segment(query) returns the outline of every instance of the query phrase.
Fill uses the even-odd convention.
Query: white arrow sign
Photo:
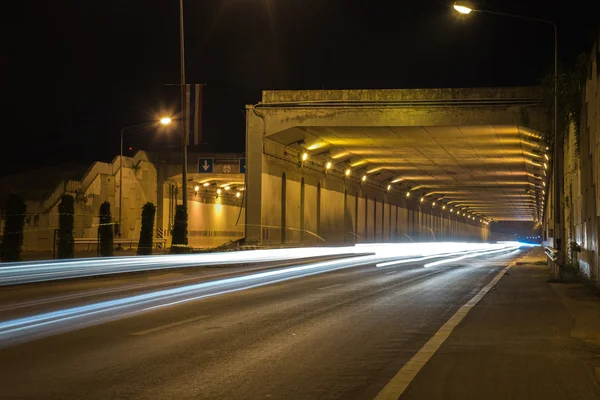
[[[204,165],[203,163],[202,168],[205,170],[203,171],[207,171],[210,167],[210,166],[207,162],[207,160],[204,160]]]

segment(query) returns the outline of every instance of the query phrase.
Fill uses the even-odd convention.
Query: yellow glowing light
[[[349,168],[345,170],[345,175],[348,176],[349,176],[351,172],[350,168]]]
[[[547,146],[544,148],[547,150],[549,150],[549,147]]]
[[[402,181],[404,179],[402,178],[398,178],[393,180],[392,179],[392,183],[397,183]]]
[[[343,157],[349,154],[348,152],[342,152],[335,155],[332,155],[333,160],[334,159],[338,159]]]
[[[545,181],[542,181],[543,186],[545,187],[546,185]]]
[[[236,195],[237,199],[238,198],[241,196],[241,192],[237,192]]]
[[[437,204],[434,202],[433,201],[432,206],[435,206]]]
[[[198,192],[200,187],[197,185],[194,187],[194,191]]]
[[[331,169],[332,165],[332,164],[330,161],[326,163],[326,167],[324,167],[328,170]]]
[[[159,120],[160,124],[161,124],[165,126],[171,124],[172,120],[170,117],[163,117]]]
[[[547,169],[547,164],[546,163],[542,164],[544,165],[544,169]]]
[[[366,161],[364,160],[361,160],[354,162],[349,165],[352,167],[356,167],[366,163]]]
[[[464,15],[471,13],[473,10],[471,8],[464,6],[456,4],[454,4],[453,7],[456,11],[462,14],[466,14]]]
[[[444,204],[442,207],[442,210],[446,209],[446,207]]]
[[[218,189],[217,190],[217,194],[221,194],[221,192],[222,192],[220,188]]]
[[[391,185],[390,183],[387,187],[388,192],[390,189],[391,191]]]
[[[545,160],[549,160],[549,158],[547,154],[544,154],[544,157],[547,159]]]
[[[230,190],[230,187],[228,186],[224,186],[224,188],[226,191]]]
[[[406,195],[407,198],[411,197],[410,196],[410,192],[407,192]]]
[[[420,200],[421,203],[424,202],[424,198],[423,196]]]
[[[362,179],[363,182],[366,181],[367,177],[368,176],[364,175],[363,174]]]
[[[308,150],[315,150],[317,149],[325,146],[325,143],[315,143],[308,147]]]
[[[371,174],[378,171],[382,169],[381,167],[376,167],[372,169],[367,171],[367,174]]]
[[[453,211],[453,209],[450,209],[451,214]]]
[[[308,157],[308,153],[304,152],[302,155],[302,161],[306,161]]]
[[[207,187],[211,184],[210,183],[206,182],[202,185],[205,187]]]

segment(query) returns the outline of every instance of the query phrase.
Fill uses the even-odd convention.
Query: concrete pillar
[[[245,237],[247,243],[260,243],[262,240],[262,181],[263,159],[263,146],[264,120],[261,113],[255,110],[252,106],[247,106],[246,113],[246,153],[247,161],[245,181],[246,188]]]

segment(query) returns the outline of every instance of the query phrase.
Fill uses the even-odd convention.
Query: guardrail
[[[554,262],[557,261],[558,257],[558,250],[551,247],[544,247],[545,251],[545,253],[550,260]]]

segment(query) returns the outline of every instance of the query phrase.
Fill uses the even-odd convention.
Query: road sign
[[[198,173],[213,173],[214,162],[214,158],[198,158]]]
[[[246,158],[240,158],[239,161],[239,169],[240,173],[246,173]]]
[[[230,164],[226,164],[222,166],[222,172],[227,174],[231,173],[232,169],[231,165]]]

